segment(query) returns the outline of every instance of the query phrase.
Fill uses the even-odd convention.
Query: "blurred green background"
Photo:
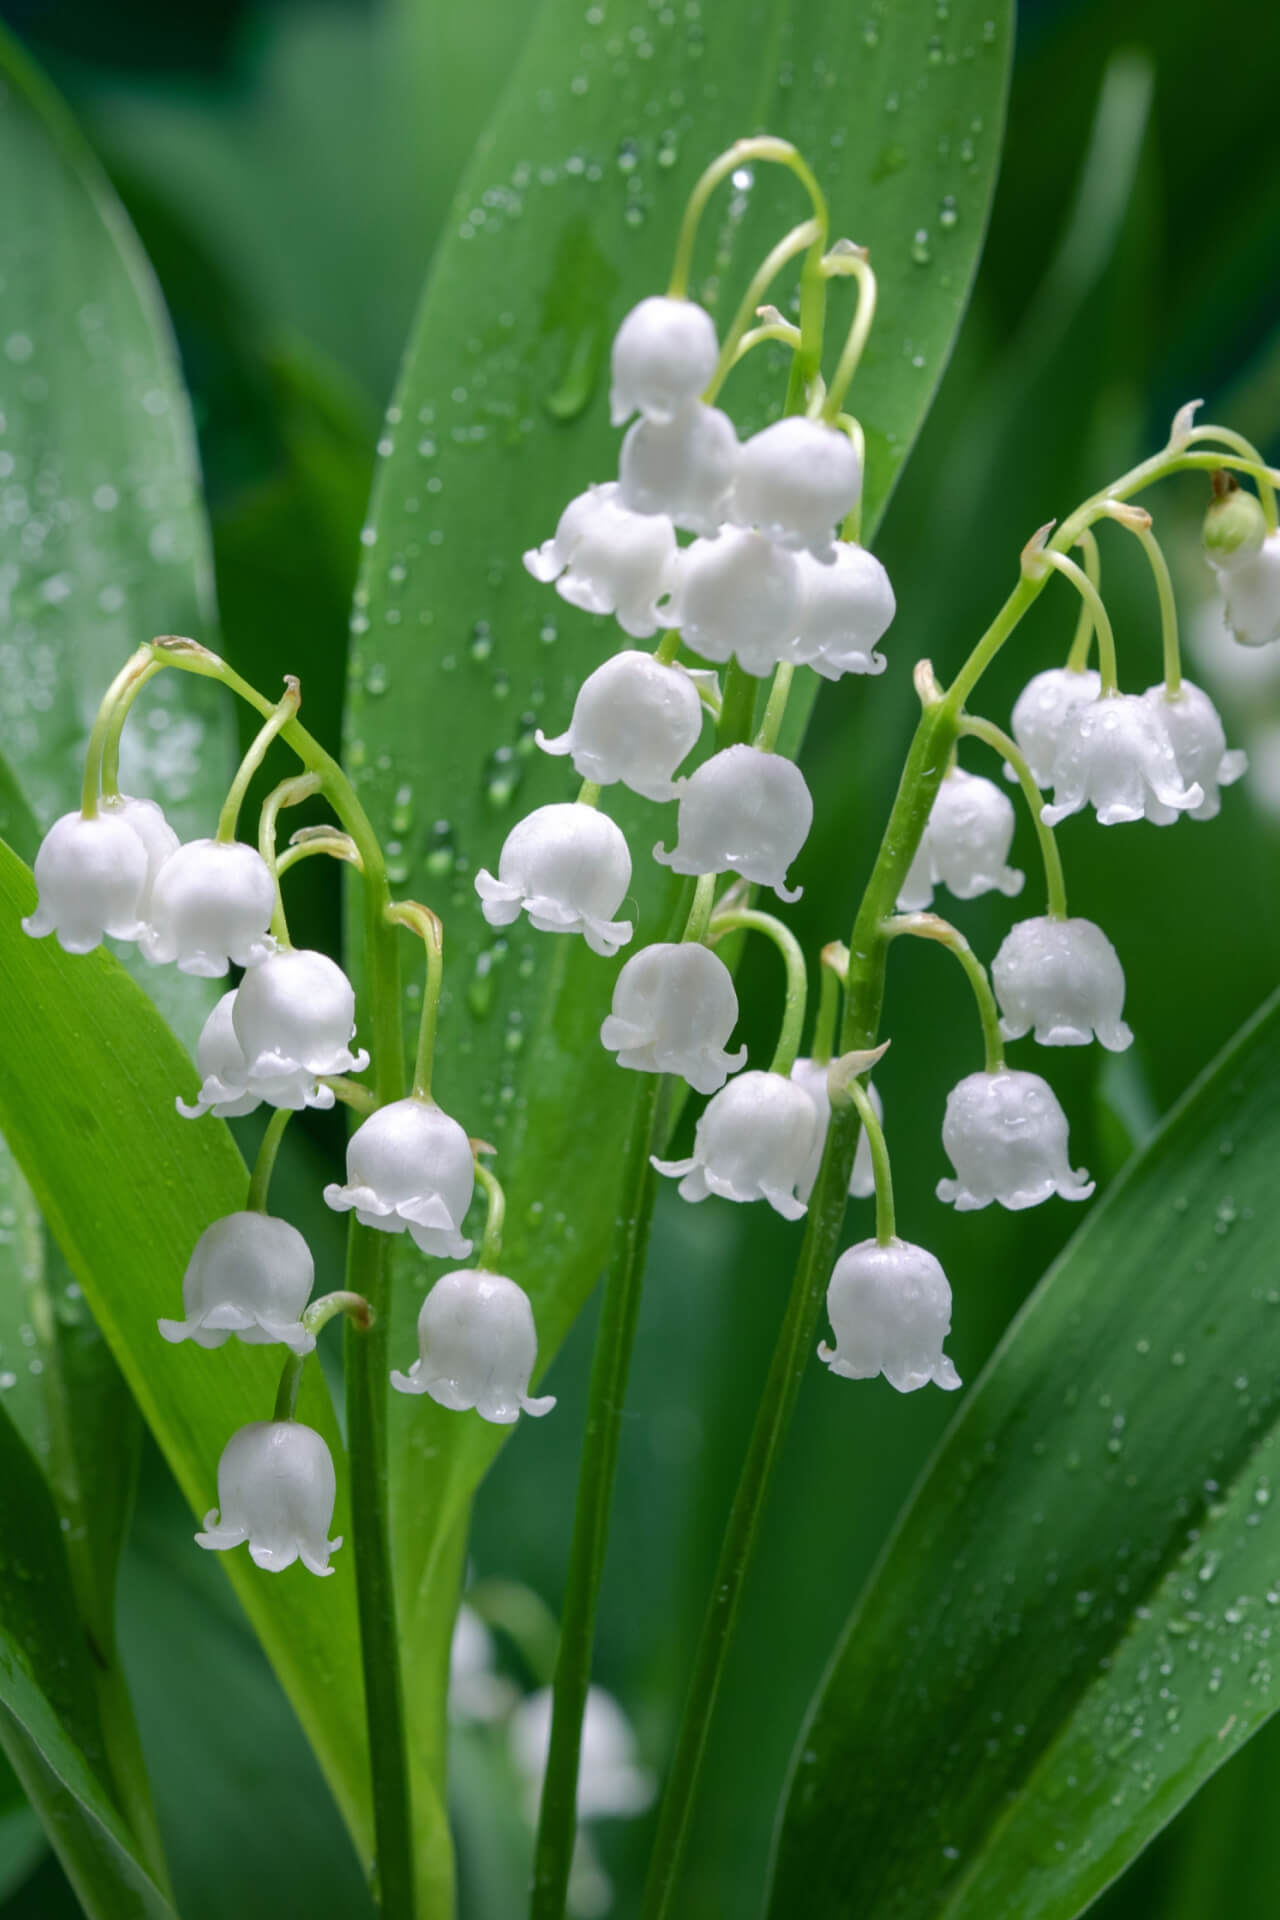
[[[259,0],[6,1],[0,12],[64,91],[113,177],[163,284],[194,400],[211,511],[226,652],[263,682],[301,665],[313,730],[337,738],[351,598],[375,440],[437,229],[530,22],[529,1]],[[877,542],[900,598],[885,681],[824,690],[804,753],[819,821],[797,872],[806,895],[791,917],[810,951],[848,925],[913,718],[906,662],[924,654],[953,669],[1000,599],[1026,536],[1159,438],[1176,406],[1194,396],[1280,457],[1280,145],[1274,137],[1280,26],[1273,0],[1248,0],[1215,17],[1191,0],[1049,0],[1022,7],[1006,155],[975,300],[940,396]],[[659,1763],[780,1306],[793,1237],[761,1209],[684,1208],[664,1193],[640,1331],[603,1605],[597,1676],[627,1704],[648,1761]],[[122,1627],[183,1910],[197,1916],[366,1912],[359,1876],[301,1737],[216,1568],[189,1549],[186,1510],[150,1454],[122,1592]],[[1054,1077],[1072,1116],[1074,1157],[1105,1178],[1275,983],[1280,815],[1280,670],[1263,661],[1243,680],[1214,678],[1211,616],[1203,675],[1256,764],[1215,828],[1112,836],[1073,820],[1062,835],[1074,908],[1106,926],[1125,962],[1136,1048],[1122,1059],[1064,1056]],[[772,1806],[799,1719],[858,1586],[950,1411],[942,1396],[897,1399],[881,1382],[859,1394],[814,1371],[792,1436],[719,1718],[683,1913],[749,1914],[758,1899]],[[896,956],[885,1029],[899,1040],[877,1076],[890,1116],[900,1208],[943,1261],[956,1291],[955,1360],[968,1380],[1074,1223],[1066,1208],[990,1219],[981,1237],[932,1201],[943,1089],[972,1065],[971,1016],[960,980],[927,949]],[[1099,1912],[1164,1920],[1274,1913],[1280,1728],[1249,1746],[1106,1897]],[[471,1553],[475,1579],[521,1581],[555,1607],[567,1552],[592,1316],[589,1312],[549,1375],[561,1411],[505,1450],[479,1496]],[[462,1733],[456,1784],[464,1920],[505,1920],[519,1909],[528,1840],[517,1817],[493,1819],[489,1797],[511,1787],[498,1739]],[[1107,590],[1132,685],[1156,677],[1159,639],[1149,580],[1117,535],[1105,552]],[[51,1920],[76,1909],[56,1866],[17,1815],[0,1833],[4,1913]],[[315,1204],[317,1162],[341,1154],[339,1125],[314,1117],[283,1167],[286,1205],[336,1267],[338,1223]],[[1066,639],[1074,612],[1064,596],[1047,599],[993,676],[985,708],[1003,722],[1020,683]],[[1197,499],[1189,486],[1157,509],[1189,606],[1209,589],[1196,553]],[[336,947],[337,896],[330,877],[308,869],[294,937]],[[635,1885],[650,1831],[644,1819],[600,1830],[601,1853],[620,1885]],[[978,951],[992,951],[1006,918],[980,901],[964,921]],[[768,1002],[770,956],[747,955],[743,1000]],[[499,1634],[501,1660],[524,1685],[534,1679],[515,1637]],[[1034,876],[1034,849],[1025,833],[1016,858]],[[269,1787],[275,1827],[263,1827],[259,1792]]]

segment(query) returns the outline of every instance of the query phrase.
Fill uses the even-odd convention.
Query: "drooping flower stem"
[[[776,666],[764,715],[754,743],[760,751],[774,752],[786,711],[795,671],[794,663],[783,661]]]
[[[155,663],[151,647],[144,646],[137,649],[112,680],[101,702],[91,730],[86,754],[82,788],[81,814],[87,819],[96,817],[101,786],[104,748],[110,733],[113,717],[120,702],[129,698],[136,683],[149,674]]]
[[[881,1247],[890,1245],[895,1236],[896,1226],[891,1167],[884,1131],[866,1090],[856,1075],[846,1079],[838,1092],[833,1083],[836,1077],[834,1071],[828,1081],[831,1107],[836,1109],[844,1098],[853,1103],[857,1110],[863,1131],[867,1138],[874,1172],[876,1211],[876,1240]]]
[[[1064,873],[1054,831],[1042,818],[1043,799],[1024,755],[1013,740],[992,722],[978,717],[964,716],[961,730],[965,735],[981,740],[1003,756],[1016,775],[1028,806],[1037,835],[1045,876],[1049,917],[1058,920],[1067,919],[1067,904]]]
[[[718,874],[708,873],[698,876],[693,899],[683,931],[680,936],[681,942],[698,943],[705,941],[712,916]]]
[[[279,1108],[274,1111],[262,1137],[252,1174],[246,1202],[246,1211],[266,1213],[269,1185],[283,1134],[292,1116],[292,1108]]]
[[[865,250],[838,244],[823,262],[823,271],[829,275],[841,274],[856,277],[858,284],[857,305],[836,370],[825,398],[816,410],[816,415],[833,424],[840,413],[845,395],[857,369],[874,321],[877,299],[877,281]]]
[[[216,833],[219,842],[229,843],[235,840],[240,809],[251,781],[262,762],[271,743],[296,716],[301,700],[300,685],[295,676],[286,676],[286,691],[266,720],[245,754],[230,787],[219,816]]]
[[[1176,599],[1168,563],[1158,540],[1152,531],[1150,515],[1141,509],[1119,505],[1109,515],[1135,535],[1142,546],[1150,566],[1157,594],[1161,623],[1164,687],[1170,696],[1176,696],[1181,690],[1181,667]]]
[[[419,1035],[412,1089],[414,1097],[425,1101],[431,1099],[431,1087],[439,1009],[443,978],[443,926],[437,915],[431,910],[415,902],[396,902],[387,908],[387,918],[392,924],[408,928],[423,940],[426,956],[426,967]]]
[[[163,670],[162,663],[150,658],[131,678],[111,709],[102,744],[101,790],[104,797],[115,798],[119,796],[119,757],[123,729],[132,705],[143,686]]]
[[[757,160],[782,165],[795,174],[809,195],[821,233],[825,236],[828,218],[825,198],[814,174],[801,154],[789,142],[774,136],[765,135],[739,140],[709,163],[691,192],[680,227],[668,289],[669,297],[686,298],[693,254],[701,219],[709,200],[720,183],[731,174]]]
[[[905,935],[927,939],[946,948],[957,957],[973,992],[983,1036],[986,1073],[997,1073],[1004,1067],[1003,1041],[1000,1032],[998,1009],[986,970],[973,951],[964,935],[954,926],[933,913],[921,912],[889,916],[883,924],[884,935],[890,939]]]
[[[260,856],[270,871],[276,887],[276,899],[270,931],[282,946],[290,946],[287,922],[279,882],[281,869],[276,850],[278,814],[282,809],[302,802],[320,791],[321,783],[319,774],[308,772],[281,781],[267,797],[260,812],[258,843]]]
[[[734,930],[752,930],[763,933],[774,942],[783,960],[786,972],[786,988],[783,1015],[777,1044],[769,1071],[788,1076],[799,1052],[805,1018],[807,997],[807,970],[803,952],[794,933],[771,914],[752,909],[741,909],[715,915],[708,931],[712,943]]]
[[[477,1144],[475,1165],[476,1179],[485,1191],[487,1203],[486,1223],[476,1263],[480,1271],[497,1272],[501,1257],[506,1205],[504,1189],[497,1177],[480,1156],[482,1151],[493,1150]]]
[[[822,231],[817,221],[811,219],[790,230],[770,251],[748,285],[722,344],[715,371],[702,397],[708,404],[714,399],[729,372],[741,357],[751,320],[757,314],[764,296],[776,275],[787,261],[822,239]],[[757,337],[771,336],[777,330],[771,326],[754,330]]]
[[[716,746],[718,751],[748,742],[752,734],[758,685],[757,679],[742,668],[736,658],[731,659],[725,671],[722,704],[716,731]]]
[[[1082,672],[1087,669],[1094,630],[1093,616],[1090,606],[1082,600],[1075,631],[1066,663],[1067,671]],[[1096,589],[1100,588],[1101,565],[1097,540],[1091,529],[1084,529],[1076,542],[1084,556],[1084,566],[1087,577]]]
[[[830,1063],[834,1048],[841,987],[849,965],[848,949],[841,942],[829,942],[820,952],[820,993],[810,1057],[819,1065]]]
[[[1113,694],[1118,691],[1118,666],[1114,634],[1106,607],[1099,591],[1082,568],[1065,554],[1049,548],[1042,556],[1044,563],[1062,573],[1077,589],[1089,610],[1097,637],[1102,695]]]
[[[576,1831],[576,1806],[582,1723],[591,1675],[595,1623],[630,1365],[640,1301],[656,1185],[649,1157],[662,1146],[658,1134],[662,1076],[645,1074],[633,1113],[624,1155],[622,1193],[632,1197],[606,1278],[593,1356],[573,1530],[554,1679],[551,1735],[541,1800],[530,1904],[530,1920],[563,1920]]]

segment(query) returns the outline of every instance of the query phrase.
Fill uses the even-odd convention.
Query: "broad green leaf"
[[[30,941],[18,924],[35,899],[31,876],[7,849],[0,848],[0,981],[6,1006],[21,1010],[23,1042],[0,1056],[0,1126],[127,1381],[195,1514],[216,1504],[215,1467],[226,1440],[244,1422],[270,1417],[281,1362],[273,1352],[232,1343],[213,1353],[164,1345],[156,1331],[156,1318],[173,1313],[187,1259],[199,1233],[216,1218],[243,1205],[247,1176],[226,1127],[213,1119],[185,1122],[174,1110],[174,1094],[193,1095],[195,1071],[143,993],[102,949],[80,960],[64,955],[53,940]],[[222,1556],[224,1566],[309,1736],[363,1856],[369,1858],[370,1827],[350,1548],[335,1556],[333,1577],[317,1581],[298,1566],[279,1576],[262,1575],[242,1553]],[[301,1417],[326,1435],[339,1470],[339,1503],[333,1530],[349,1534],[342,1456],[330,1399],[314,1366],[304,1381]]]
[[[356,611],[347,754],[373,817],[390,842],[396,879],[446,919],[446,985],[438,1082],[441,1101],[496,1146],[509,1197],[505,1266],[532,1293],[544,1361],[554,1352],[606,1261],[618,1216],[617,1163],[635,1089],[597,1045],[615,971],[572,943],[517,928],[497,940],[481,917],[471,883],[523,811],[575,791],[563,765],[537,754],[534,726],[563,727],[579,680],[618,643],[617,629],[575,613],[524,573],[520,553],[549,533],[569,497],[614,473],[618,442],[606,419],[610,336],[630,304],[665,285],[682,202],[708,159],[737,136],[765,129],[791,137],[811,155],[830,197],[834,230],[869,245],[881,279],[881,318],[853,398],[870,446],[869,526],[873,527],[941,373],[977,256],[998,153],[1008,48],[1008,10],[960,1],[943,20],[931,0],[855,15],[842,5],[723,3],[696,20],[633,0],[593,11],[556,0],[543,7],[511,86],[466,178],[433,271],[385,438]],[[496,1430],[417,1402],[392,1409],[404,1606],[422,1610],[409,1661],[434,1688],[452,1595],[437,1560],[499,1440]],[[762,254],[805,210],[794,181],[764,167],[726,189],[706,222],[693,288],[723,320]],[[637,944],[665,926],[673,895],[646,850],[674,824],[671,813],[614,803],[606,804],[634,834]],[[785,368],[749,361],[725,394],[744,431],[780,406]],[[407,1353],[423,1275],[404,1266],[399,1339]],[[836,299],[833,326],[844,326],[849,307]]]
[[[1091,1216],[1038,1289],[963,1407],[859,1604],[800,1741],[777,1849],[771,1915],[877,1916],[1069,1920],[1093,1899],[1197,1788],[1273,1712],[1272,1612],[1280,1604],[1271,1498],[1280,1468],[1280,1287],[1276,1286],[1279,1002],[1273,999],[1208,1072]]]
[[[0,36],[0,171],[8,185],[0,225],[0,347],[4,393],[0,462],[6,505],[0,532],[0,643],[4,648],[5,698],[0,716],[0,747],[42,825],[76,803],[89,724],[108,681],[136,644],[156,633],[185,632],[207,640],[213,624],[209,552],[190,417],[167,324],[149,269],[105,179],[60,102],[12,43]],[[142,695],[142,711],[126,731],[122,770],[126,788],[160,800],[183,839],[208,832],[229,778],[232,735],[229,706],[216,687],[171,673]],[[207,987],[170,971],[150,973],[146,984],[173,1023],[190,1039],[210,1001]]]

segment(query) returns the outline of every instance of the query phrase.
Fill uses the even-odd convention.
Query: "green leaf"
[[[12,42],[0,36],[0,172],[9,184],[0,226],[0,346],[6,371],[2,466],[9,508],[0,532],[0,629],[16,657],[7,667],[0,747],[42,825],[77,802],[89,723],[108,681],[140,640],[165,631],[212,638],[211,570],[192,428],[168,327],[150,272],[114,196],[64,108]],[[209,831],[229,778],[233,735],[229,707],[217,689],[186,675],[168,674],[143,695],[144,710],[126,731],[123,764],[125,787],[160,800],[183,839]],[[209,987],[168,970],[148,973],[147,986],[173,1024],[192,1038],[210,1002]]]
[[[554,0],[542,9],[508,93],[465,181],[436,261],[386,434],[356,611],[347,754],[375,822],[390,841],[395,878],[446,919],[446,978],[437,1084],[442,1103],[495,1145],[509,1197],[505,1266],[532,1294],[544,1362],[554,1353],[606,1260],[619,1207],[617,1166],[635,1089],[597,1044],[615,973],[581,948],[519,927],[496,939],[481,917],[472,882],[524,810],[575,791],[563,764],[538,755],[533,728],[565,725],[578,682],[619,641],[616,629],[576,613],[525,574],[520,553],[550,533],[567,499],[615,471],[618,441],[607,419],[607,363],[612,332],[631,303],[665,286],[682,203],[708,159],[735,138],[767,127],[808,151],[830,196],[834,229],[869,245],[881,282],[881,316],[851,401],[865,422],[870,452],[869,530],[875,523],[941,374],[977,257],[998,154],[1008,51],[1008,9],[958,0],[944,22],[932,0],[911,0],[869,20],[840,4],[725,2],[696,19],[628,0],[600,15]],[[416,1403],[391,1409],[403,1601],[409,1626],[410,1691],[435,1691],[453,1595],[441,1556],[501,1435],[478,1420]],[[692,288],[723,319],[770,244],[805,213],[791,177],[764,166],[717,202],[704,231]],[[673,825],[671,813],[615,801],[606,804],[634,834],[637,945],[664,928],[674,896],[646,850]],[[725,399],[745,431],[780,405],[786,368],[764,353],[735,373]],[[398,1343],[409,1354],[422,1271],[402,1265]],[[848,298],[833,302],[836,328],[846,324]]]
[[[777,1848],[771,1915],[844,1916],[855,1898],[860,1916],[1065,1920],[1081,1911],[1273,1710],[1272,1613],[1280,1602],[1270,1504],[1280,1465],[1280,1295],[1275,1272],[1280,1000],[1271,1001],[1208,1072],[1089,1218],[1036,1292],[963,1407],[855,1612],[799,1744]]]
[[[244,1422],[270,1417],[281,1361],[270,1351],[232,1343],[213,1353],[163,1344],[154,1323],[174,1310],[189,1253],[203,1227],[245,1203],[246,1171],[224,1124],[184,1121],[174,1110],[174,1094],[192,1097],[195,1071],[145,996],[103,950],[73,960],[51,940],[30,941],[18,924],[35,899],[31,876],[6,848],[0,847],[0,984],[6,1006],[22,1010],[23,1043],[0,1056],[0,1126],[137,1401],[196,1515],[216,1504],[215,1467],[225,1442]],[[306,1731],[365,1860],[369,1858],[370,1828],[353,1577],[350,1549],[335,1556],[333,1577],[317,1581],[298,1566],[277,1577],[260,1573],[243,1553],[222,1555],[223,1564]],[[343,1459],[330,1399],[314,1366],[304,1380],[301,1417],[327,1437],[338,1469],[339,1495],[334,1532],[349,1534]]]

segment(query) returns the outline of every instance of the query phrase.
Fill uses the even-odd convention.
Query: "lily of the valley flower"
[[[677,555],[674,528],[664,515],[632,513],[621,504],[617,483],[606,483],[574,498],[562,512],[554,537],[523,555],[525,567],[539,582],[554,583],[562,599],[590,613],[615,615],[623,630],[636,639],[655,634],[662,619],[658,603],[670,588]]]
[[[660,842],[654,849],[654,858],[687,876],[734,871],[742,877],[773,888],[782,900],[794,903],[802,891],[786,887],[787,870],[805,843],[813,818],[813,802],[803,775],[792,760],[745,745],[735,745],[712,756],[679,784],[678,842],[670,854]]]
[[[706,310],[686,299],[651,295],[630,311],[622,321],[612,347],[612,386],[610,400],[612,424],[617,428],[636,411],[657,422],[666,422],[707,388],[717,364],[718,346],[714,325]]]
[[[300,1558],[308,1571],[321,1576],[333,1573],[328,1556],[342,1546],[341,1538],[327,1539],[336,1497],[336,1476],[327,1444],[316,1431],[293,1420],[250,1423],[236,1432],[224,1448],[217,1470],[219,1506],[210,1510],[196,1539],[202,1547],[223,1551],[247,1542],[252,1559],[262,1569],[279,1573]]]
[[[496,926],[509,925],[524,911],[537,931],[581,933],[592,951],[609,957],[632,938],[632,922],[612,919],[631,885],[631,859],[625,836],[615,822],[593,807],[573,802],[542,806],[514,826],[501,849],[497,879],[485,868],[476,875],[475,884],[487,922]]]
[[[896,601],[886,570],[876,557],[855,543],[839,542],[832,564],[825,564],[806,551],[800,554],[801,601],[798,619],[798,635],[790,656],[832,681],[849,674],[877,675],[885,670],[885,657],[874,650],[895,617]]]
[[[1011,723],[1013,735],[1027,762],[1036,784],[1044,790],[1052,784],[1059,735],[1069,714],[1076,706],[1091,704],[1098,699],[1101,683],[1099,674],[1091,669],[1077,671],[1067,668],[1055,668],[1039,673],[1026,685],[1014,706]]]
[[[419,1355],[407,1373],[392,1372],[391,1385],[404,1394],[428,1394],[439,1404],[454,1411],[476,1410],[482,1418],[496,1424],[513,1424],[522,1412],[541,1417],[555,1406],[555,1396],[530,1398],[528,1389],[537,1354],[536,1330],[528,1297],[513,1280],[480,1269],[447,1273],[429,1292],[419,1313],[417,1328]]]
[[[1264,646],[1280,640],[1280,530],[1265,535],[1258,547],[1245,546],[1228,556],[1209,556],[1224,596],[1226,622],[1237,641],[1247,646]]]
[[[1023,1210],[1056,1194],[1065,1200],[1084,1201],[1095,1189],[1085,1170],[1073,1171],[1068,1164],[1068,1121],[1053,1091],[1039,1075],[1009,1069],[971,1074],[948,1094],[942,1132],[943,1144],[955,1168],[956,1178],[939,1180],[937,1197],[961,1211],[981,1209],[995,1201],[1010,1210]]]
[[[770,425],[747,440],[742,447],[734,493],[732,517],[738,524],[755,528],[784,547],[808,549],[820,559],[834,559],[834,532],[859,499],[862,482],[861,459],[850,438],[838,429],[800,416],[789,416]]]
[[[149,915],[152,891],[157,874],[165,862],[180,846],[179,836],[169,824],[159,804],[149,799],[118,795],[103,797],[99,804],[101,814],[123,822],[141,840],[147,859],[147,871],[140,904],[141,917],[145,921]]]
[[[720,958],[704,946],[691,942],[654,944],[633,955],[622,968],[614,989],[611,1012],[601,1025],[601,1044],[617,1054],[619,1066],[650,1072],[680,1074],[698,1093],[713,1094],[747,1061],[745,1046],[733,1056],[724,1050],[738,1020],[738,1002],[731,975]]]
[[[234,1018],[236,990],[232,989],[220,998],[206,1019],[197,1044],[197,1063],[202,1082],[195,1105],[189,1105],[179,1098],[174,1103],[184,1117],[195,1119],[210,1111],[224,1118],[239,1117],[255,1110],[261,1102],[260,1094],[248,1088],[244,1055],[235,1031]],[[328,1107],[334,1104],[333,1092],[327,1088],[315,1088],[319,1097],[311,1104]]]
[[[1204,792],[1200,805],[1191,810],[1191,818],[1201,822],[1217,817],[1221,808],[1219,788],[1235,783],[1247,771],[1248,757],[1242,750],[1228,750],[1222,722],[1209,696],[1184,678],[1176,695],[1170,696],[1163,684],[1149,689],[1143,697],[1169,735],[1180,777],[1187,788],[1197,784]]]
[[[638,1763],[636,1738],[629,1721],[614,1697],[594,1684],[588,1690],[582,1727],[576,1808],[579,1820],[636,1815],[650,1805],[657,1789],[653,1776]],[[536,1815],[550,1744],[553,1693],[547,1687],[527,1697],[513,1713],[509,1731],[512,1759],[526,1786],[530,1811]]]
[[[230,962],[252,968],[274,951],[275,943],[268,931],[276,899],[275,882],[258,850],[242,843],[202,839],[180,846],[163,864],[153,883],[149,925],[139,938],[145,959],[156,964],[176,961],[181,971],[210,978],[226,974]]]
[[[534,737],[542,750],[554,755],[569,754],[580,777],[603,787],[618,781],[649,799],[662,802],[673,797],[672,775],[698,741],[704,711],[696,683],[682,667],[664,664],[646,653],[627,650],[615,655],[587,677],[579,690],[568,732],[549,740],[539,729]]]
[[[233,1334],[247,1344],[283,1344],[301,1356],[313,1350],[316,1338],[300,1324],[314,1284],[314,1263],[305,1239],[290,1223],[275,1217],[245,1210],[222,1217],[205,1230],[196,1244],[183,1279],[185,1321],[159,1320],[158,1329],[166,1340],[174,1344],[190,1339],[203,1348],[220,1347]]]
[[[907,912],[929,907],[935,885],[945,885],[957,898],[970,899],[995,890],[1012,897],[1022,890],[1024,875],[1006,864],[1015,829],[1014,809],[1007,795],[992,782],[954,766],[942,780],[915,858],[898,895],[898,907]]]
[[[675,573],[672,600],[666,616],[693,651],[711,661],[726,662],[734,655],[746,672],[762,677],[793,653],[801,606],[801,574],[798,558],[754,531],[729,528],[714,539],[699,539],[681,553]]]
[[[1111,1052],[1125,1050],[1134,1036],[1122,1017],[1125,992],[1124,973],[1114,947],[1103,931],[1087,919],[1038,917],[1017,923],[1005,938],[991,966],[992,982],[1001,1011],[1000,1032],[1006,1040],[1016,1040],[1033,1029],[1037,1043],[1049,1046],[1085,1045],[1096,1039]]]
[[[807,1203],[817,1177],[825,1147],[831,1112],[828,1088],[828,1066],[809,1058],[800,1057],[793,1063],[790,1078],[805,1091],[813,1104],[817,1130],[807,1166],[798,1186],[799,1197]],[[863,1129],[860,1133],[848,1189],[850,1196],[864,1198],[874,1193],[874,1174],[868,1137]],[[870,1081],[864,1085],[877,1120],[883,1120],[883,1108],[880,1096]]]
[[[1161,714],[1139,695],[1103,694],[1094,702],[1073,706],[1059,729],[1053,767],[1054,802],[1042,809],[1042,819],[1051,826],[1091,804],[1101,825],[1109,825],[1146,819],[1157,825],[1173,824],[1180,812],[1198,809],[1206,798],[1201,785],[1183,781],[1168,728]]]
[[[300,1107],[317,1077],[361,1072],[369,1063],[367,1051],[352,1052],[349,1044],[355,1033],[355,994],[343,970],[324,954],[313,950],[281,949],[247,973],[233,1003],[233,1027],[244,1057],[244,1085],[275,1106]]]
[[[726,518],[738,463],[739,446],[733,424],[721,410],[694,401],[665,422],[648,417],[635,421],[624,438],[619,461],[619,501],[630,511],[643,514],[665,514],[678,527],[707,537],[717,534]]]
[[[330,1184],[323,1189],[326,1203],[336,1211],[355,1211],[359,1224],[387,1232],[408,1231],[417,1245],[430,1256],[465,1259],[473,1244],[459,1233],[475,1188],[474,1158],[469,1139],[461,1126],[430,1100],[413,1095],[374,1110],[351,1135],[346,1152],[346,1185]]]
[[[847,1250],[836,1263],[827,1291],[827,1311],[837,1341],[834,1348],[821,1342],[817,1353],[835,1374],[856,1380],[882,1375],[898,1392],[912,1392],[932,1382],[949,1391],[962,1384],[942,1345],[951,1327],[952,1295],[942,1267],[931,1252],[894,1237],[886,1246],[869,1239]]]
[[[763,1198],[787,1219],[799,1219],[807,1209],[796,1193],[808,1167],[817,1130],[814,1104],[801,1086],[777,1073],[750,1070],[729,1082],[711,1100],[697,1123],[692,1156],[671,1163],[654,1157],[652,1163],[658,1172],[680,1180],[679,1193],[687,1201],[698,1202],[712,1194],[743,1203]]]
[[[86,819],[78,810],[62,815],[45,835],[34,861],[34,876],[39,893],[35,910],[21,922],[25,932],[36,939],[55,933],[64,952],[82,955],[98,947],[105,933],[128,941],[139,937],[144,927],[139,913],[148,875],[147,855],[141,839],[124,821],[105,812]]]

